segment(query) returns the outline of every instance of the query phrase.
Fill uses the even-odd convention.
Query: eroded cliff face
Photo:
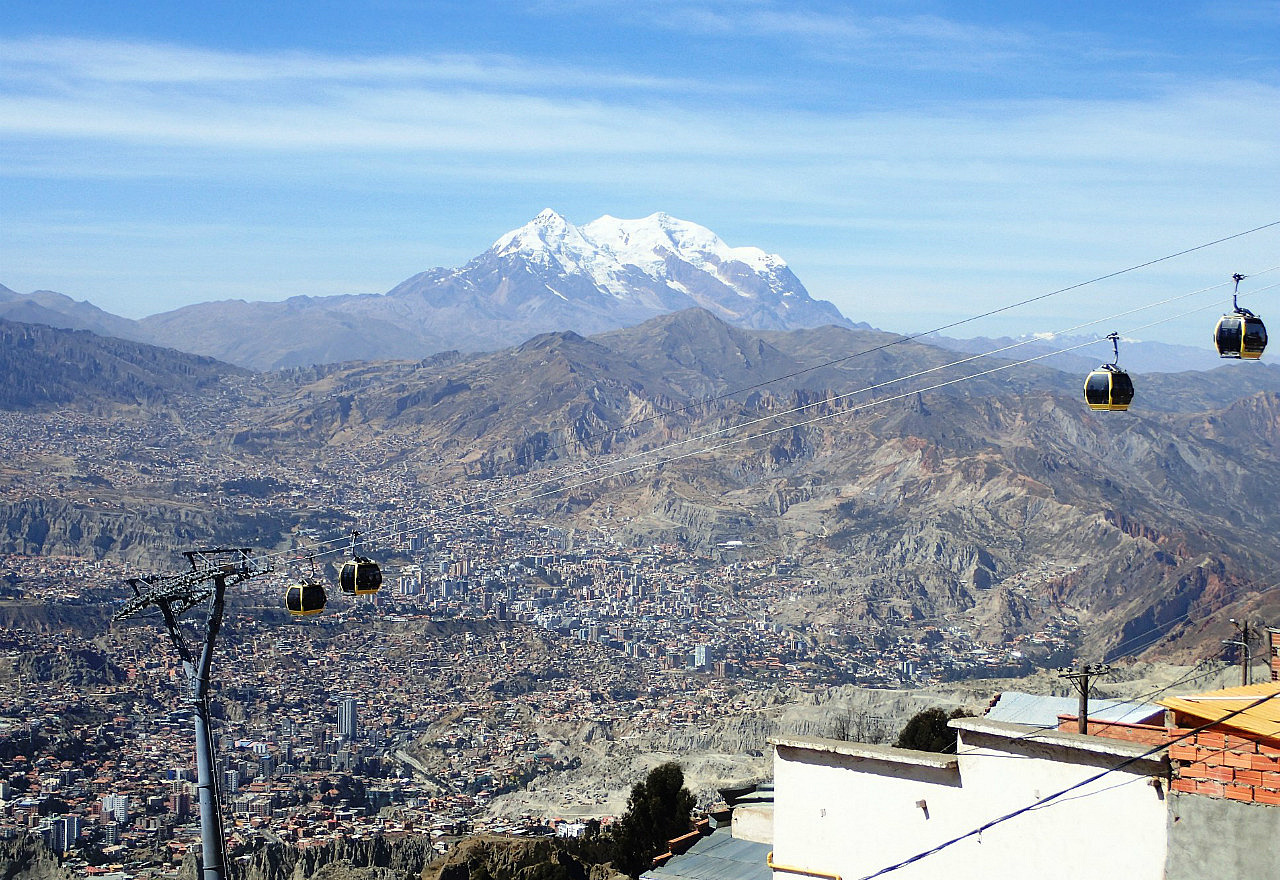
[[[8,675],[24,681],[43,682],[59,682],[74,688],[119,684],[125,680],[126,672],[103,653],[90,650],[71,650],[42,653],[25,653],[15,657],[0,658],[0,675]]]
[[[474,877],[495,880],[621,880],[625,875],[613,870],[610,865],[589,863],[574,855],[562,844],[552,839],[520,840],[478,834],[464,840],[442,860],[429,866],[422,874],[422,880],[469,880]]]
[[[0,504],[0,551],[33,556],[72,556],[87,559],[112,559],[146,566],[172,564],[175,547],[227,543],[270,547],[280,542],[297,518],[287,513],[247,512],[225,513],[171,501],[130,499],[116,494],[111,502],[80,503],[56,498],[36,498]]]
[[[307,880],[311,878],[326,878],[330,880],[416,880],[423,876],[423,868],[437,856],[427,835],[403,835],[401,836],[337,841],[300,850],[296,847],[259,840],[249,852],[231,854],[232,870],[236,880]]]
[[[24,834],[10,840],[0,840],[0,879],[5,880],[72,880],[74,875],[72,871],[62,866],[61,861],[55,853],[38,838],[32,835]]]
[[[346,840],[300,850],[280,843],[259,842],[248,852],[231,855],[233,880],[469,880],[474,877],[492,880],[619,880],[622,876],[608,866],[589,863],[571,853],[566,845],[553,839],[514,839],[481,834],[463,839],[443,858],[437,856],[428,835],[407,834],[358,840]],[[181,880],[196,880],[196,862],[188,858]],[[64,880],[61,876],[29,875],[34,880]]]
[[[1280,520],[1267,494],[1280,478],[1273,442],[1280,395],[1255,394],[1211,416],[1150,413],[1105,421],[1062,395],[1003,392],[997,397],[910,397],[879,410],[800,427],[692,458],[670,471],[580,498],[582,521],[619,521],[621,537],[634,543],[674,540],[709,553],[725,540],[741,540],[746,558],[781,550],[816,578],[812,593],[785,611],[798,626],[894,625],[934,619],[964,620],[986,641],[1001,642],[1070,616],[1084,624],[1087,651],[1109,656],[1138,653],[1160,642],[1170,657],[1190,658],[1217,642],[1178,624],[1186,616],[1206,616],[1257,589],[1280,550]],[[765,417],[782,403],[762,398],[756,405]]]
[[[7,421],[12,462],[0,472],[0,552],[118,560],[145,568],[167,569],[179,548],[218,545],[282,548],[301,527],[326,535],[347,532],[353,493],[395,476],[396,493],[410,499],[424,486],[452,485],[463,499],[508,491],[481,479],[497,474],[543,479],[526,506],[560,526],[607,527],[628,545],[673,543],[724,562],[782,556],[814,587],[804,603],[772,610],[790,625],[839,629],[917,624],[928,619],[963,624],[991,643],[1029,634],[1057,620],[1075,620],[1086,634],[1085,653],[1112,656],[1156,647],[1167,657],[1201,656],[1221,639],[1181,625],[1257,595],[1259,617],[1280,610],[1280,598],[1263,588],[1280,559],[1280,515],[1272,499],[1280,479],[1280,372],[1262,368],[1144,377],[1138,406],[1126,414],[1089,412],[1079,400],[1078,378],[1037,367],[913,391],[898,380],[927,373],[947,382],[961,378],[949,352],[916,343],[886,347],[888,336],[835,329],[764,335],[729,328],[704,313],[689,313],[593,339],[553,332],[506,351],[393,363],[359,363],[251,377],[214,373],[198,383],[171,380],[185,395],[171,412],[135,405],[98,417],[86,411],[23,412]],[[86,400],[100,386],[82,381]]]

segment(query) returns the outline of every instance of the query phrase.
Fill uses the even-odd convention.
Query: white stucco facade
[[[731,824],[733,838],[762,843],[773,843],[773,822],[774,804],[770,803],[751,804],[736,806],[733,810]]]
[[[801,875],[777,869],[788,868],[858,880],[997,819],[1147,751],[1147,746],[976,719],[953,721],[961,736],[956,755],[944,755],[822,739],[775,738],[774,866],[776,880],[793,880]],[[951,880],[1034,877],[1073,878],[1122,877],[1128,880],[1160,880],[1164,874],[1167,844],[1166,814],[1167,770],[1163,760],[1144,759],[1056,800],[993,827],[888,875],[898,880],[945,877]]]

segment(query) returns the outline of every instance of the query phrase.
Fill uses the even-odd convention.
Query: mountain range
[[[233,300],[199,303],[133,321],[47,289],[24,295],[0,285],[0,318],[152,343],[258,370],[360,360],[415,359],[446,351],[492,351],[518,344],[540,333],[570,330],[584,335],[632,326],[653,317],[696,306],[737,327],[782,331],[823,325],[856,326],[829,302],[813,299],[782,258],[752,247],[730,247],[707,228],[660,213],[634,221],[606,216],[577,227],[549,208],[520,228],[502,235],[490,248],[461,267],[431,269],[411,277],[384,294],[296,297],[277,302]],[[929,333],[928,343],[971,355],[1008,349],[1011,357],[1030,359],[1081,375],[1111,357],[1108,343],[1075,338],[956,339]],[[1212,369],[1220,365],[1213,349],[1126,339],[1122,365],[1138,373]]]
[[[1269,488],[1280,483],[1280,370],[1268,364],[1198,362],[1176,348],[1149,347],[1148,365],[1179,370],[1141,376],[1131,412],[1094,414],[1080,402],[1080,374],[1097,361],[1072,355],[1014,364],[1052,349],[1047,341],[960,363],[954,352],[1003,350],[1015,340],[906,339],[849,322],[830,304],[812,299],[782,259],[753,248],[731,248],[705,228],[660,214],[636,221],[605,217],[578,228],[547,210],[462,267],[421,272],[385,294],[199,304],[134,322],[47,290],[25,296],[0,287],[0,408],[19,434],[39,415],[79,411],[108,419],[111,446],[85,442],[76,456],[10,463],[0,551],[152,559],[174,540],[166,529],[272,545],[300,523],[338,521],[346,514],[279,498],[246,515],[217,499],[245,473],[291,488],[324,472],[356,485],[375,473],[446,484],[591,466],[708,435],[725,439],[649,474],[594,480],[539,502],[545,515],[586,525],[617,518],[617,536],[633,542],[674,541],[706,553],[729,539],[790,556],[812,571],[823,601],[790,608],[799,623],[823,632],[874,623],[962,619],[996,641],[1033,630],[1068,612],[1089,622],[1089,647],[1099,655],[1172,637],[1184,653],[1215,643],[1219,633],[1188,622],[1229,604],[1263,608],[1272,599],[1259,586],[1280,561],[1280,523]],[[1143,363],[1143,345],[1125,345],[1125,365]],[[160,527],[127,513],[150,509]]]
[[[578,228],[549,208],[520,228],[502,235],[490,248],[460,268],[428,270],[411,277],[384,294],[296,297],[280,302],[219,301],[196,304],[133,321],[46,290],[25,296],[0,286],[0,317],[109,335],[171,347],[257,370],[347,361],[418,358],[449,349],[467,352],[501,349],[543,332],[570,330],[584,335],[634,325],[657,315],[694,307],[702,308],[735,325],[758,329],[785,329],[851,323],[831,303],[813,299],[782,258],[752,247],[730,247],[707,228],[660,213],[634,221],[605,216]]]
[[[361,495],[386,478],[484,496],[493,476],[562,480],[575,488],[520,504],[566,526],[608,524],[620,541],[642,545],[673,542],[708,555],[725,541],[742,541],[754,554],[783,554],[813,578],[809,597],[776,608],[779,618],[816,634],[928,622],[972,628],[994,642],[1034,632],[1068,615],[1081,621],[1089,657],[1139,651],[1152,644],[1181,659],[1217,650],[1227,627],[1218,611],[1266,615],[1280,608],[1267,585],[1280,561],[1280,523],[1271,488],[1280,483],[1280,367],[1234,362],[1211,372],[1143,376],[1129,413],[1093,413],[1080,401],[1079,376],[1046,367],[985,358],[959,366],[950,351],[873,330],[833,326],[787,331],[733,328],[706,310],[694,308],[588,338],[570,331],[546,333],[503,351],[251,373],[189,356],[75,332],[7,325],[19,356],[0,363],[0,382],[41,375],[56,394],[0,402],[16,432],[63,430],[70,413],[115,399],[105,437],[86,432],[73,457],[11,455],[0,552],[105,555],[162,565],[176,541],[213,540],[273,548],[301,523],[321,531],[350,514],[313,503],[307,490],[318,479]],[[247,507],[230,494],[244,474],[262,477],[269,496]],[[679,458],[650,469],[654,449]]]

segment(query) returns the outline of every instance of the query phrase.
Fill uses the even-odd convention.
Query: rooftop
[[[1036,695],[1018,692],[1003,692],[984,716],[988,720],[1048,728],[1057,728],[1059,715],[1076,715],[1078,711],[1078,698]],[[1146,722],[1150,719],[1163,716],[1163,706],[1155,704],[1095,699],[1088,702],[1088,715],[1091,720],[1103,722],[1137,724]]]
[[[951,755],[849,741],[813,737],[791,736],[770,737],[769,743],[777,747],[801,749],[842,755],[855,758],[899,764],[907,764],[945,770],[957,768],[957,758]]]
[[[766,861],[772,845],[737,839],[732,836],[728,828],[721,828],[696,842],[685,854],[674,856],[663,865],[642,874],[642,880],[772,880],[773,872]]]
[[[960,718],[950,721],[949,725],[961,732],[983,735],[1013,742],[1061,748],[1106,757],[1125,759],[1138,759],[1150,752],[1152,747],[1148,744],[1056,730],[1044,730],[1028,725],[994,721],[985,718]],[[1163,752],[1156,752],[1148,760],[1158,762],[1163,761]]]
[[[1224,689],[1203,694],[1167,698],[1160,701],[1160,705],[1184,715],[1189,715],[1207,722],[1224,721],[1232,727],[1259,736],[1273,738],[1280,737],[1280,698],[1280,681]]]

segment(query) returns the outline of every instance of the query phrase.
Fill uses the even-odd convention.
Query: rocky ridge
[[[70,869],[63,866],[61,861],[55,853],[37,837],[23,834],[11,839],[0,840],[0,878],[7,880],[71,880],[75,876]]]
[[[585,334],[633,325],[662,314],[699,306],[736,325],[761,330],[850,323],[831,303],[813,299],[782,258],[751,247],[730,247],[704,227],[659,213],[636,221],[604,217],[578,228],[549,208],[525,225],[500,237],[490,248],[461,267],[431,269],[411,277],[385,293],[319,297],[297,296],[281,302],[231,300],[196,304],[133,321],[108,314],[88,303],[45,291],[25,297],[0,286],[0,316],[101,333],[178,348],[250,368],[266,369],[350,361],[424,357],[448,350],[489,351],[516,344],[538,333],[570,330]]]
[[[9,501],[1,538],[12,551],[158,559],[164,544],[212,534],[220,541],[278,544],[305,517],[316,527],[328,515],[291,489],[356,462],[345,481],[394,472],[414,483],[471,485],[514,479],[545,487],[528,507],[570,527],[608,524],[626,544],[673,543],[707,555],[731,540],[755,553],[780,553],[813,575],[811,595],[776,611],[785,622],[811,632],[839,633],[862,626],[966,625],[999,642],[1072,614],[1088,627],[1087,649],[1110,657],[1161,642],[1188,657],[1218,639],[1179,621],[1251,600],[1280,556],[1280,521],[1268,488],[1280,483],[1280,382],[1273,367],[1238,364],[1206,374],[1168,375],[1144,381],[1163,407],[1137,405],[1127,414],[1092,413],[1078,402],[1078,378],[1040,367],[964,378],[1000,362],[956,366],[946,351],[870,331],[832,327],[786,333],[745,331],[695,309],[589,339],[570,332],[543,334],[504,352],[223,377],[215,387],[236,393],[183,392],[205,407],[201,435],[178,421],[130,426],[128,413],[101,427],[116,452],[110,466],[96,461],[94,443],[48,460],[64,498]],[[197,472],[276,473],[253,508],[230,494],[233,479],[180,486],[158,476],[192,460]],[[926,391],[899,386],[899,377],[926,371],[930,387],[951,378],[964,381]],[[158,428],[182,445],[181,457],[151,449]],[[887,383],[895,387],[882,403],[858,390]],[[175,505],[173,495],[206,492],[210,502]],[[571,493],[544,491],[559,481],[575,484]],[[1198,410],[1208,387],[1217,401]],[[628,462],[611,477],[610,460]]]

